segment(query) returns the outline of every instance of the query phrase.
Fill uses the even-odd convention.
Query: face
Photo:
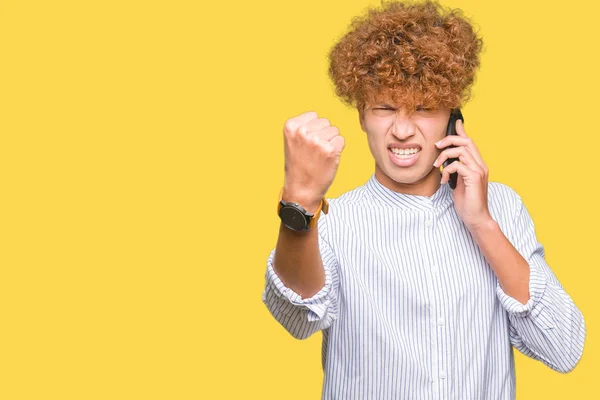
[[[438,149],[434,144],[445,136],[451,109],[447,108],[424,109],[420,108],[411,115],[407,114],[406,110],[392,103],[381,103],[369,104],[359,113],[361,128],[367,135],[369,146],[376,163],[376,177],[382,184],[390,189],[401,193],[430,196],[439,188],[441,176],[440,169],[432,165],[443,149]]]

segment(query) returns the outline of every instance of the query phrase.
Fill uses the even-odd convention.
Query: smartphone
[[[464,119],[460,109],[452,109],[451,112],[447,128],[446,136],[451,135],[457,135],[456,128],[456,123],[459,118],[464,124]],[[450,174],[449,183],[451,189],[456,189],[458,174],[455,172]],[[453,162],[460,160],[457,158],[450,158],[443,162],[444,169]],[[454,148],[458,146],[456,146],[452,145],[445,148]]]

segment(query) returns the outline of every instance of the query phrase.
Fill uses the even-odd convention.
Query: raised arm
[[[276,247],[271,253],[267,262],[266,285],[263,295],[263,300],[275,318],[293,335],[298,338],[306,338],[318,330],[327,327],[333,317],[330,307],[337,283],[337,261],[332,249],[319,232],[324,225],[321,220],[310,229],[301,231],[296,231],[282,222],[279,227],[279,234]],[[341,153],[344,147],[344,141],[337,128],[331,126],[327,119],[318,117],[315,112],[308,112],[286,121],[284,127],[285,179],[281,200],[298,204],[308,212],[314,214],[320,206],[328,189],[332,183],[338,168]],[[324,318],[328,314],[330,318]]]

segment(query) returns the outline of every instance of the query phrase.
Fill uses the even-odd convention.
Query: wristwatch
[[[297,203],[289,202],[282,200],[283,189],[281,190],[277,213],[281,220],[287,228],[296,231],[307,231],[313,228],[316,224],[322,210],[327,215],[329,205],[326,199],[323,198],[314,214],[309,213],[301,206]]]

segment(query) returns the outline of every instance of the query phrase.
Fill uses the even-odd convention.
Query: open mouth
[[[405,149],[401,149],[393,147],[388,148],[390,156],[391,161],[397,166],[402,167],[409,167],[415,164],[419,157],[421,149],[420,147],[417,147]]]
[[[401,149],[392,147],[390,150],[395,156],[401,159],[408,159],[410,158],[421,151],[421,148]]]

